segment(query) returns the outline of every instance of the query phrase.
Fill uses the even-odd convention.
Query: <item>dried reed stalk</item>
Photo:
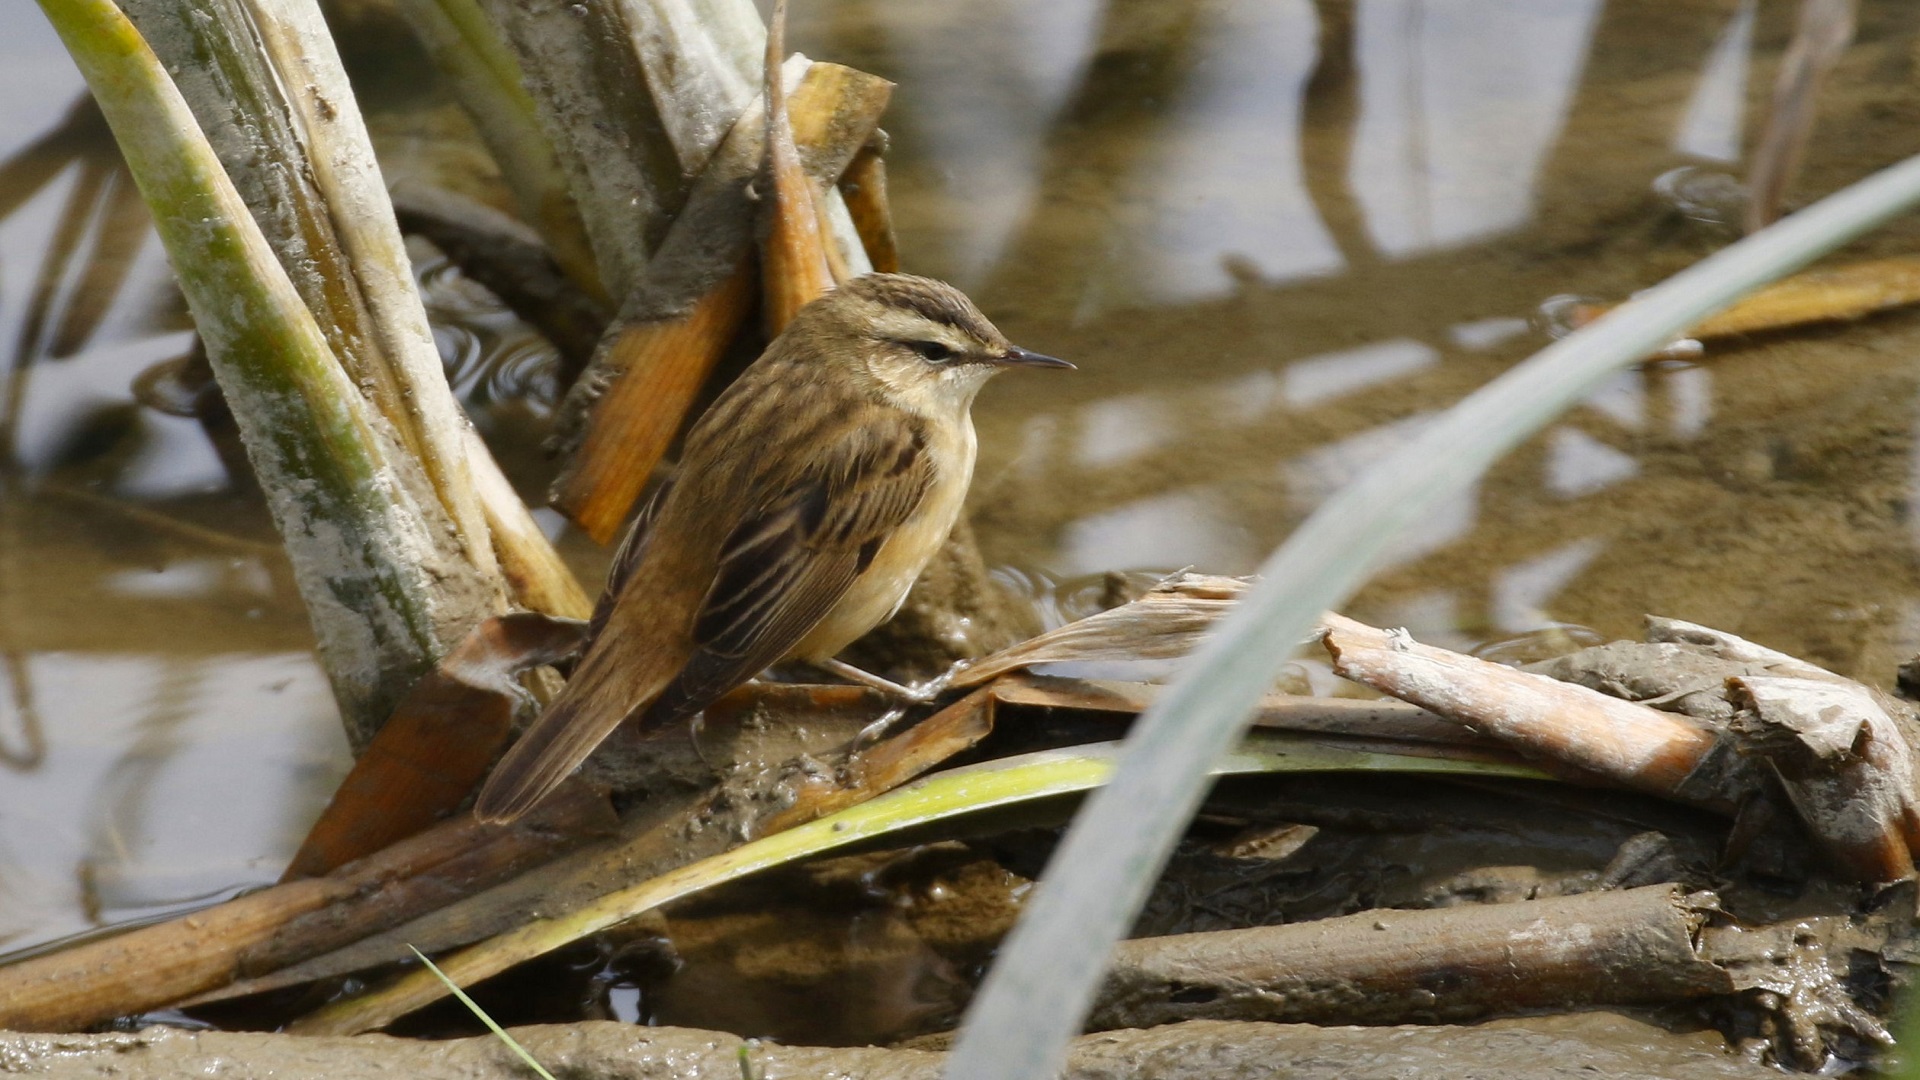
[[[656,259],[659,277],[629,303],[563,410],[560,439],[573,438],[569,463],[553,487],[552,502],[599,542],[611,541],[684,423],[702,385],[745,321],[753,300],[755,276],[750,265],[752,205],[746,190],[760,169],[765,147],[764,111],[755,106],[744,114],[717,151]],[[784,68],[790,87],[787,105],[796,145],[812,173],[830,184],[870,135],[891,93],[891,84],[851,68],[796,59]]]
[[[468,818],[453,820],[328,875],[280,884],[162,923],[0,967],[0,1028],[28,1031],[73,1031],[173,1004],[240,978],[333,948],[442,905],[450,898],[517,875],[551,859],[555,852],[612,827],[605,799],[572,787],[511,827],[483,826]]]
[[[1689,329],[1683,336],[1704,341],[1823,323],[1855,320],[1886,310],[1920,302],[1920,256],[1897,256],[1811,271],[1787,278],[1760,290]],[[1590,323],[1611,310],[1613,305],[1576,306],[1571,319],[1576,328]]]
[[[1687,801],[1729,814],[1738,806],[1738,794],[1719,785],[1689,785],[1689,781],[1722,744],[1719,736],[1691,719],[1566,683],[1415,642],[1404,633],[1377,629],[1328,613],[1323,640],[1337,674],[1459,722],[1521,751],[1530,758],[1568,765],[1633,789]]]
[[[875,270],[884,273],[899,272],[901,265],[888,194],[886,165],[883,156],[886,142],[883,132],[876,132],[875,137],[862,147],[841,179],[839,189],[845,200],[855,228]]]

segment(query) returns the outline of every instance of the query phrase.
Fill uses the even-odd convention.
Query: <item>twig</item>
[[[1420,910],[1378,910],[1293,924],[1129,940],[1119,944],[1088,1026],[1093,1029],[1143,1027],[1201,1018],[1337,1024],[1374,1024],[1455,1022],[1532,1009],[1664,1003],[1733,992],[1733,977],[1699,954],[1694,939],[1718,904],[1713,894],[1687,895],[1675,884],[1526,901]]]

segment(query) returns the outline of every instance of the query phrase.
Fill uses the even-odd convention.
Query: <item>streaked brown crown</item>
[[[1004,336],[959,289],[940,281],[912,275],[875,273],[857,278],[840,287],[839,291],[848,297],[869,300],[884,306],[912,312],[934,322],[949,326],[978,341],[991,344],[1005,343]]]

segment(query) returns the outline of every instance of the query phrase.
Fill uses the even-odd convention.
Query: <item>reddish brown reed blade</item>
[[[594,418],[552,503],[602,545],[614,538],[678,431],[700,389],[746,317],[754,296],[754,274],[744,263],[699,300],[683,318],[623,327],[606,347],[613,353],[612,364],[622,371],[595,409]]]
[[[740,122],[724,141],[660,250],[662,282],[639,298],[680,295],[676,268],[703,267],[713,258],[738,260],[727,272],[714,275],[719,284],[694,286],[684,307],[669,303],[662,314],[632,318],[613,329],[562,414],[572,414],[569,463],[553,489],[552,503],[602,544],[612,539],[682,427],[701,386],[748,316],[758,278],[751,266],[753,241],[745,220],[754,212],[741,192],[762,167],[765,122],[757,114]],[[796,143],[818,182],[833,182],[870,135],[890,96],[892,83],[836,64],[814,63],[790,96],[787,105]],[[717,223],[738,222],[736,241],[717,241],[709,234]]]
[[[782,71],[787,0],[776,0],[767,41],[765,75],[768,172],[772,186],[767,233],[762,245],[763,324],[769,337],[778,336],[799,309],[831,288],[835,282],[811,181],[802,170],[788,111]]]
[[[517,613],[485,620],[415,687],[361,755],[306,838],[281,880],[318,876],[415,834],[457,809],[480,780],[505,741],[520,694],[512,679],[522,671],[564,658],[579,646],[585,625],[530,613]]]
[[[507,828],[483,825],[463,815],[324,876],[283,883],[177,918],[0,967],[0,1028],[22,1031],[72,1031],[204,996],[239,979],[336,949],[522,873],[594,835],[611,831],[616,823],[605,797],[576,785],[566,785],[523,820]]]
[[[898,272],[901,266],[896,236],[891,216],[884,152],[886,143],[883,132],[877,132],[855,157],[842,177],[839,186],[856,230],[875,270],[884,273]]]

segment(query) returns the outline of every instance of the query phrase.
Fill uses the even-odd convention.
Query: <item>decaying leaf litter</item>
[[[1715,825],[1690,836],[1679,825],[1635,832],[1620,844],[1619,857],[1588,885],[1639,886],[1616,895],[1644,905],[1648,926],[1629,925],[1673,945],[1681,973],[1659,994],[1629,986],[1618,1000],[1592,996],[1594,972],[1561,977],[1590,996],[1539,997],[1537,986],[1481,1007],[1469,994],[1454,995],[1452,1011],[1435,1006],[1431,968],[1399,973],[1414,983],[1406,1013],[1392,1012],[1392,993],[1377,989],[1366,996],[1388,1004],[1376,1023],[1409,1018],[1463,1018],[1480,1008],[1689,1000],[1701,986],[1748,1007],[1734,1023],[1768,1026],[1782,1058],[1806,1066],[1823,1054],[1816,1014],[1843,1040],[1870,1041],[1880,1036],[1872,1017],[1853,1006],[1831,970],[1822,981],[1799,953],[1823,946],[1817,935],[1740,935],[1742,939],[1774,942],[1758,954],[1712,953],[1713,929],[1739,907],[1696,891],[1683,895],[1659,886],[1661,872],[1677,876],[1691,885],[1722,885],[1732,898],[1742,874],[1773,882],[1804,873],[1813,857],[1831,861],[1837,881],[1886,882],[1911,874],[1907,808],[1911,784],[1904,739],[1913,719],[1896,703],[1725,635],[1683,626],[1678,644],[1657,629],[1655,646],[1696,645],[1686,681],[1662,681],[1647,672],[1675,662],[1670,650],[1632,658],[1587,659],[1605,675],[1574,665],[1557,673],[1569,682],[1597,681],[1608,687],[1636,684],[1633,697],[1691,702],[1684,722],[1611,706],[1588,699],[1585,704],[1615,719],[1595,725],[1561,723],[1566,707],[1527,700],[1507,704],[1509,677],[1494,673],[1476,695],[1465,676],[1452,676],[1437,688],[1409,667],[1414,658],[1446,664],[1401,639],[1337,622],[1325,642],[1343,664],[1366,666],[1369,681],[1391,684],[1421,704],[1451,710],[1441,717],[1370,704],[1363,723],[1346,707],[1275,701],[1268,713],[1279,722],[1315,716],[1308,726],[1323,740],[1348,739],[1357,753],[1420,751],[1512,769],[1514,748],[1567,781],[1623,786],[1733,819],[1733,844],[1715,840]],[[974,718],[1011,716],[1063,727],[1049,737],[1085,743],[1088,723],[1134,711],[1153,691],[1148,684],[1085,685],[1077,681],[1004,675],[1035,662],[1181,655],[1238,590],[1230,580],[1194,578],[1174,582],[1094,626],[1075,625],[960,672],[953,681],[958,691],[985,684],[942,712],[958,730],[926,723],[839,766],[842,748],[882,705],[829,688],[754,690],[742,696],[740,733],[779,728],[799,714],[811,725],[826,704],[855,715],[801,759],[781,745],[754,753],[725,746],[725,709],[720,721],[723,754],[703,744],[705,755],[745,763],[726,772],[727,782],[676,817],[661,817],[668,792],[697,790],[706,780],[699,767],[682,759],[671,773],[661,764],[678,753],[658,746],[633,748],[633,761],[601,778],[655,796],[627,814],[621,869],[631,879],[649,877],[698,853],[701,841],[724,850],[763,818],[799,820],[811,790],[822,808],[836,807],[870,775],[883,774],[894,783],[988,735]],[[1340,807],[1336,798],[1320,804],[1329,823],[1258,820],[1259,794],[1237,790],[1205,825],[1254,833],[1307,829],[1328,835],[1336,818],[1365,818],[1367,807]],[[1220,1002],[1218,1015],[1243,1015],[1226,990],[1163,975],[1162,1002],[1193,1007],[1158,1013],[1138,1004],[1122,1018],[1206,1016],[1207,997]],[[441,937],[426,944],[437,951],[487,936],[486,918],[470,914],[441,919]],[[1155,971],[1179,955],[1205,955],[1199,942],[1169,941],[1167,957],[1133,956],[1122,972]],[[1245,978],[1287,988],[1289,979],[1358,979],[1354,972],[1265,971]],[[503,701],[517,696],[494,674],[460,682],[463,693],[482,683]],[[525,887],[516,899],[491,913],[494,924],[525,915]],[[1320,835],[1312,835],[1275,862],[1306,861]],[[1877,895],[1878,913],[1894,912],[1907,894],[1897,889]],[[1540,917],[1582,927],[1585,916],[1558,908]],[[1500,891],[1492,883],[1457,887],[1455,898]],[[581,878],[604,886],[607,862],[581,870]],[[1308,1009],[1252,1014],[1270,1019],[1316,1015]],[[1524,891],[1539,903],[1556,891],[1537,882]],[[630,853],[635,836],[652,851],[652,863]],[[1395,721],[1394,735],[1383,747],[1376,724]],[[1258,956],[1259,944],[1226,946],[1237,955]],[[1710,703],[1720,684],[1737,679],[1737,689]],[[940,744],[916,758],[914,739]],[[1884,935],[1898,934],[1900,919],[1885,917]],[[1457,735],[1463,724],[1477,734],[1462,748]],[[402,908],[389,922],[413,917],[420,908]],[[1281,1003],[1314,995],[1278,991]],[[1433,936],[1469,937],[1439,926]],[[1860,949],[1858,927],[1844,947]],[[1595,895],[1561,883],[1567,895]],[[166,1003],[117,1008],[128,1013]],[[413,867],[403,867],[392,880],[404,880]],[[430,928],[407,922],[400,932]],[[1344,641],[1342,633],[1378,642]],[[1739,666],[1715,670],[1709,660]],[[1020,852],[999,855],[1018,864]],[[992,844],[975,837],[972,850]]]

